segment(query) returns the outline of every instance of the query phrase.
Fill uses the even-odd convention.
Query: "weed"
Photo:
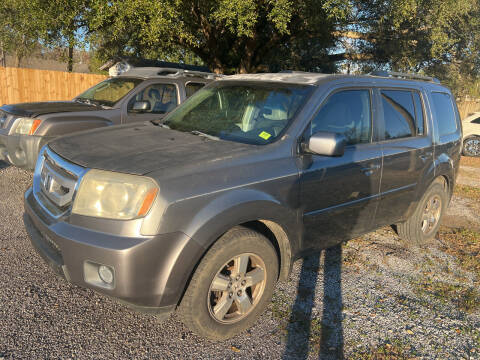
[[[480,188],[478,187],[469,186],[467,185],[457,184],[454,190],[454,194],[458,196],[467,198],[475,200],[480,200]]]

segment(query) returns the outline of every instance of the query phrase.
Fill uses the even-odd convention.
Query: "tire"
[[[252,230],[240,226],[232,229],[223,235],[209,250],[199,264],[190,282],[178,309],[179,316],[186,326],[197,335],[214,340],[222,340],[227,339],[243,331],[252,325],[270,302],[278,276],[279,264],[277,253],[274,247],[266,237]]]
[[[477,157],[480,156],[480,137],[478,136],[473,136],[464,140],[462,154],[465,156]]]
[[[404,222],[396,224],[397,233],[402,240],[408,245],[422,246],[425,245],[433,239],[438,231],[443,215],[448,204],[449,198],[443,180],[435,180],[429,187],[420,200],[417,207],[412,215]]]

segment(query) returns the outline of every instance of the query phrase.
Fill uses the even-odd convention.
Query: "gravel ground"
[[[31,180],[31,173],[0,163],[0,325],[0,359],[80,358],[87,359],[137,358],[188,359],[216,358],[307,359],[405,359],[409,358],[480,359],[480,305],[478,275],[465,268],[464,258],[457,258],[446,244],[449,227],[428,247],[421,249],[404,246],[390,229],[385,228],[296,263],[289,281],[278,285],[272,303],[252,329],[228,341],[215,343],[198,338],[186,329],[175,315],[160,324],[153,317],[135,312],[91,291],[71,285],[56,277],[32,249],[22,224],[22,197]],[[452,201],[448,226],[455,227],[455,219],[465,217],[470,223],[480,225],[475,200],[456,196]],[[478,170],[467,169],[465,184],[480,186],[479,177],[469,176]]]

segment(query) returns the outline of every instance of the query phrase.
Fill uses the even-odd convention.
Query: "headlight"
[[[18,124],[15,129],[15,133],[18,134],[24,134],[33,135],[41,123],[41,121],[42,120],[24,117],[22,118],[17,119]]]
[[[113,172],[97,170],[89,170],[82,179],[80,186],[73,205],[72,213],[83,215],[114,219],[132,219],[145,216],[150,209],[155,199],[158,192],[158,186],[152,179],[145,177]]]

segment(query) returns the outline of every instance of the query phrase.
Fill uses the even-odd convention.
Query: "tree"
[[[311,68],[311,63],[324,66],[329,62],[327,49],[335,45],[335,40],[332,34],[336,25],[346,18],[350,9],[348,0],[305,0],[301,1],[285,0],[245,0],[241,1],[221,0],[176,0],[172,1],[130,0],[111,2],[100,0],[92,0],[90,29],[100,41],[100,50],[106,54],[119,53],[126,53],[130,55],[156,53],[178,53],[181,48],[196,55],[215,72],[256,72],[269,68],[270,63],[279,69],[291,65],[295,65],[302,68]],[[304,61],[307,57],[312,61]]]
[[[21,60],[35,50],[39,43],[39,39],[44,38],[48,27],[48,17],[42,5],[41,0],[3,0],[0,6],[0,42],[3,51],[11,53],[15,55],[15,66],[20,66]]]

